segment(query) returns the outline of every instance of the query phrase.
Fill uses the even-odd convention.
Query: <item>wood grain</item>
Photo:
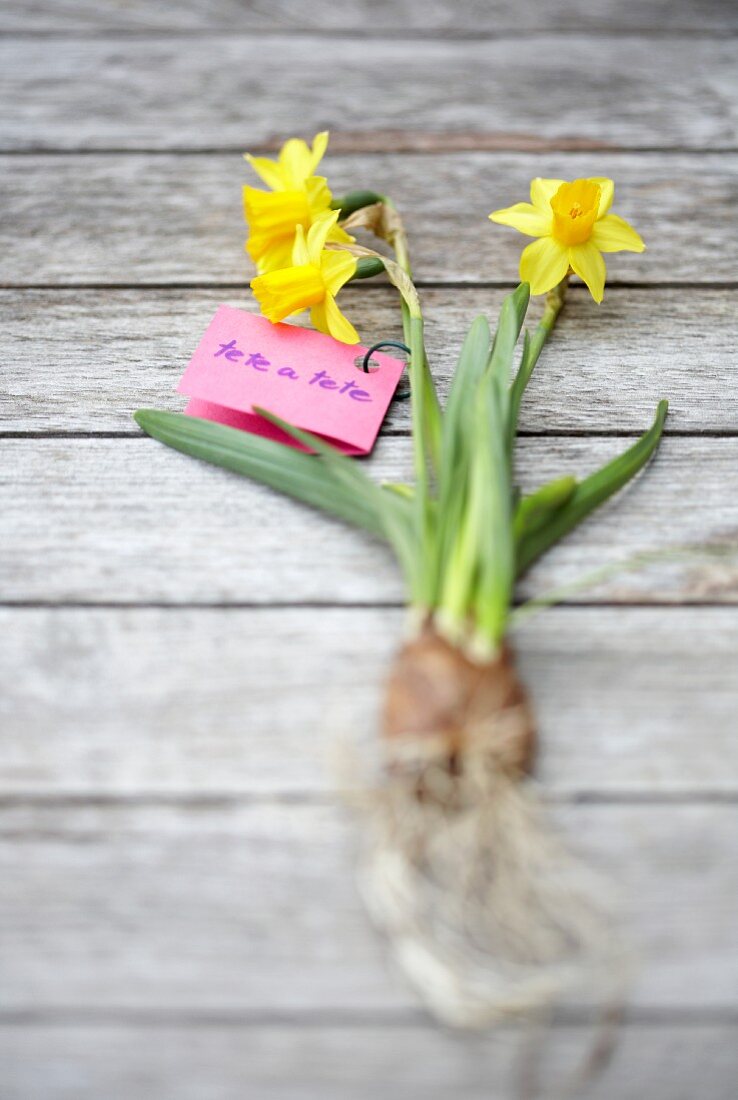
[[[385,139],[382,154],[328,155],[323,165],[336,195],[357,187],[371,187],[393,196],[407,223],[417,280],[515,284],[524,237],[511,229],[491,224],[486,218],[490,210],[527,198],[532,176],[571,178],[603,174],[616,180],[616,211],[636,225],[648,245],[645,254],[622,253],[608,256],[609,280],[652,284],[738,282],[735,210],[738,199],[738,155],[725,155],[572,153],[471,153],[400,156]],[[7,285],[49,285],[169,283],[236,284],[245,288],[253,273],[243,247],[245,236],[240,187],[255,179],[237,152],[209,156],[116,155],[0,157],[4,217],[0,222],[0,283]],[[248,134],[243,133],[243,148],[249,148]]]
[[[7,533],[0,558],[0,599],[5,601],[156,602],[340,603],[400,601],[404,592],[389,550],[353,530],[244,479],[182,455],[143,437],[126,439],[7,439],[0,442],[0,510]],[[624,562],[643,551],[662,551],[714,541],[736,543],[738,504],[734,490],[738,439],[664,439],[658,455],[638,481],[541,560],[521,587],[523,595],[537,594],[580,581],[604,564]],[[738,564],[735,553],[719,560],[705,556],[686,562],[663,561],[637,573],[621,572],[605,583],[571,595],[570,599],[663,602],[697,601],[734,602],[738,594]],[[567,472],[582,476],[627,447],[627,439],[525,438],[519,448],[519,480],[524,490]],[[411,475],[410,441],[404,437],[383,439],[367,467],[376,479],[407,480]]]
[[[520,423],[522,432],[641,431],[662,395],[671,400],[666,432],[738,432],[738,377],[734,371],[736,291],[693,290],[677,296],[670,289],[610,289],[598,308],[583,288],[572,288],[560,327],[548,344],[523,406]],[[4,393],[0,394],[0,432],[137,431],[130,414],[134,405],[179,409],[185,404],[174,388],[220,301],[254,311],[253,299],[229,290],[146,290],[123,291],[0,291],[0,319],[5,337]],[[465,333],[477,313],[495,318],[505,292],[486,288],[469,290],[430,289],[423,292],[429,354],[440,393],[444,400]],[[396,294],[389,289],[362,284],[347,291],[341,300],[368,344],[385,337],[401,338]],[[394,402],[382,430],[393,433],[410,431],[408,402]],[[531,304],[528,323],[535,324],[541,311],[542,298]]]
[[[130,433],[135,406],[179,407],[172,387],[217,303],[248,304],[240,189],[249,176],[239,151],[273,148],[292,131],[333,130],[326,170],[335,192],[367,185],[394,195],[407,218],[442,393],[468,319],[499,307],[502,286],[514,284],[523,237],[485,221],[489,210],[524,198],[532,175],[614,177],[617,210],[644,234],[646,254],[608,257],[609,291],[599,310],[575,289],[523,409],[520,475],[524,485],[568,470],[585,473],[628,443],[607,433],[641,431],[662,393],[673,402],[662,451],[636,484],[548,557],[521,587],[521,597],[574,581],[603,561],[625,561],[636,551],[718,539],[731,553],[657,562],[638,573],[619,573],[514,630],[515,646],[541,722],[540,778],[553,821],[619,885],[641,962],[621,1045],[608,1072],[585,1093],[594,1100],[733,1100],[736,1072],[736,764],[738,541],[738,398],[734,376],[737,200],[736,7],[725,0],[551,0],[543,5],[501,0],[312,0],[127,0],[4,0],[0,15],[0,316],[4,340],[0,435],[0,481],[0,1091],[3,1100],[305,1100],[373,1096],[509,1100],[529,1052],[511,1025],[485,1037],[458,1036],[430,1024],[369,927],[353,881],[361,825],[338,806],[337,789],[358,772],[337,772],[336,740],[372,749],[382,674],[403,627],[402,591],[391,555],[336,522],[140,438],[95,438],[96,433]],[[343,302],[367,340],[397,331],[389,289],[348,288]],[[547,1095],[583,1051],[583,1018],[565,1014],[553,1026],[543,1076]],[[378,477],[410,471],[407,407],[395,406],[370,469]]]
[[[729,38],[646,38],[636,35],[595,39],[584,34],[528,36],[511,43],[508,39],[428,40],[421,49],[395,38],[376,39],[369,50],[361,35],[342,38],[339,50],[319,36],[226,35],[206,44],[197,38],[66,38],[60,50],[52,38],[8,38],[0,43],[0,103],[8,104],[0,116],[0,146],[3,150],[196,149],[253,147],[294,131],[298,102],[300,128],[308,132],[324,128],[376,135],[376,148],[386,149],[386,131],[481,134],[514,143],[539,137],[564,147],[586,143],[595,148],[723,149],[738,144],[735,102],[735,43]],[[576,94],[572,94],[572,73],[576,74]]]
[[[0,609],[0,796],[99,797],[316,796],[362,780],[359,762],[341,769],[342,754],[370,753],[376,743],[381,687],[392,652],[401,642],[404,615],[398,610],[369,608],[277,609],[4,609]],[[738,753],[734,733],[738,696],[738,626],[733,609],[564,608],[547,611],[513,633],[521,671],[534,700],[540,736],[537,776],[546,791],[560,797],[733,797],[738,795]]]
[[[429,1100],[509,1100],[519,1080],[521,1061],[529,1062],[536,1046],[522,1045],[518,1033],[508,1028],[488,1037],[466,1036],[403,1021],[357,1026],[350,1018],[330,1026],[314,1021],[306,1027],[221,1021],[193,1024],[110,1022],[97,1016],[97,1023],[60,1022],[0,1027],[0,1058],[3,1062],[4,1100],[49,1100],[49,1082],[54,1082],[54,1100],[175,1100],[242,1100],[250,1096],[275,1100],[367,1100],[375,1097],[378,1080],[385,1100],[405,1100],[420,1093]],[[731,1023],[671,1024],[641,1022],[621,1027],[619,1045],[605,1075],[588,1087],[587,1100],[630,1100],[642,1089],[644,1096],[686,1100],[702,1095],[714,1100],[734,1100],[733,1086],[736,1070],[736,1029]],[[540,1069],[548,1085],[565,1079],[582,1060],[589,1036],[582,1028],[561,1026],[540,1050]]]
[[[14,884],[0,898],[1,1005],[5,1013],[83,1010],[183,1012],[188,1008],[204,1014],[221,1012],[286,1013],[307,1020],[321,1011],[387,1012],[414,1008],[415,1000],[402,980],[388,971],[383,945],[369,927],[354,882],[354,850],[361,827],[331,805],[280,805],[269,802],[210,804],[193,805],[10,805],[0,809],[0,882]],[[738,807],[714,805],[648,806],[553,806],[549,812],[572,844],[616,883],[641,961],[630,1002],[640,1010],[736,1011],[738,944],[734,900],[738,880],[734,843]]]
[[[270,0],[269,5],[253,0],[160,0],[155,4],[134,0],[100,4],[97,0],[4,0],[0,20],[0,30],[22,32],[101,32],[105,31],[185,33],[189,32],[320,31],[325,34],[358,31],[366,35],[408,33],[478,36],[484,34],[519,36],[522,32],[624,32],[647,31],[676,34],[687,30],[700,33],[735,30],[737,22],[733,6],[726,0],[701,0],[698,5],[685,0],[624,0],[615,7],[606,0],[550,0],[544,5],[522,4],[509,0],[424,0],[422,6],[411,0],[346,0],[338,6],[330,0],[312,0],[309,5],[296,0]]]

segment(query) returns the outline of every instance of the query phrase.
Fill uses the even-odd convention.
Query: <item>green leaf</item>
[[[515,564],[511,509],[511,475],[505,437],[506,415],[506,390],[499,377],[491,372],[484,376],[479,387],[469,508],[477,512],[480,527],[478,584],[473,601],[473,611],[478,633],[487,642],[497,646],[504,635],[515,579]]]
[[[530,295],[529,284],[521,283],[515,291],[505,297],[502,304],[489,365],[490,372],[508,384],[514,351],[522,326],[528,306]]]
[[[414,488],[411,484],[400,482],[381,482],[381,488],[386,491],[397,495],[404,499],[412,500],[415,492]]]
[[[258,481],[299,500],[337,516],[376,535],[384,536],[384,525],[377,503],[378,487],[367,478],[360,482],[348,482],[330,461],[300,452],[277,442],[206,420],[175,413],[144,409],[136,411],[134,418],[142,430],[154,438],[180,451]]]
[[[512,454],[516,435],[519,412],[523,394],[531,377],[543,347],[554,326],[565,300],[568,276],[548,293],[543,315],[532,336],[526,331],[524,338],[523,352],[516,376],[510,388],[507,435],[508,439],[508,451]]]
[[[489,325],[485,317],[481,314],[473,321],[464,341],[457,365],[443,417],[442,456],[441,474],[451,472],[458,453],[463,444],[463,434],[460,430],[465,420],[465,412],[473,402],[478,382],[482,375],[489,359],[491,347],[491,335]]]
[[[554,513],[570,499],[577,485],[577,479],[570,475],[553,480],[532,494],[525,496],[518,501],[514,517],[514,535],[518,542],[526,535],[531,534],[548,522]]]
[[[133,418],[147,434],[183,452],[253,479],[346,521],[390,542],[402,567],[412,598],[416,598],[418,547],[414,526],[412,501],[384,490],[365,475],[355,463],[319,438],[261,410],[261,414],[299,441],[317,451],[318,455],[305,454],[280,443],[208,421],[180,414],[140,409]]]
[[[438,533],[434,577],[436,597],[440,597],[442,587],[448,587],[448,571],[458,573],[467,557],[457,544],[464,539],[461,529],[466,500],[470,452],[469,439],[469,424],[473,416],[473,404],[479,381],[490,358],[491,336],[487,319],[481,315],[475,319],[467,333],[459,358],[442,421],[442,440],[438,478]],[[450,578],[451,584],[460,580],[459,576]],[[456,566],[451,564],[452,556]]]
[[[516,557],[518,575],[522,574],[537,558],[570,531],[595,509],[623,486],[640,471],[658,446],[668,408],[668,402],[662,399],[659,403],[653,425],[632,447],[578,484],[566,503],[556,511],[542,527],[529,533],[524,533],[517,546]]]
[[[274,414],[255,406],[253,410],[306,446],[316,451],[348,491],[367,498],[367,502],[372,504],[381,521],[381,533],[393,547],[404,574],[413,602],[423,602],[421,574],[417,564],[420,557],[419,543],[414,506],[414,490],[407,485],[408,493],[392,495],[366,477],[353,459],[347,457],[319,437],[298,428]]]

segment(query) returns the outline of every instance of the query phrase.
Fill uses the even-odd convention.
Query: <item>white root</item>
[[[622,998],[627,955],[610,914],[609,888],[573,857],[553,832],[531,782],[506,775],[487,753],[465,754],[462,775],[451,775],[445,766],[426,764],[420,785],[417,773],[393,772],[365,804],[369,825],[359,884],[372,919],[388,940],[392,954],[428,1008],[443,1022],[456,1027],[483,1028],[510,1016],[532,1017],[567,1000],[610,1006]]]

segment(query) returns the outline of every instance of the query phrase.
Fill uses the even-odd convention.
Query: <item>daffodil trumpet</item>
[[[605,280],[592,253],[643,244],[623,222],[610,220],[611,181],[595,178],[584,181],[533,180],[530,202],[492,216],[538,238],[523,264],[529,277],[504,299],[494,334],[485,316],[476,317],[467,333],[443,409],[428,365],[420,300],[412,279],[405,229],[389,199],[363,191],[373,201],[322,211],[308,228],[298,223],[287,265],[258,275],[251,285],[265,315],[276,322],[308,308],[314,325],[349,343],[359,335],[335,303],[336,294],[369,263],[371,273],[384,269],[401,294],[404,339],[410,348],[413,479],[377,484],[360,461],[343,456],[327,443],[262,410],[262,414],[315,453],[310,455],[271,440],[179,414],[141,409],[135,418],[144,431],[169,446],[266,484],[390,544],[408,588],[408,636],[390,668],[380,724],[385,768],[375,799],[361,888],[374,919],[388,935],[407,974],[437,1017],[457,1025],[484,1027],[510,1012],[533,1012],[602,969],[614,949],[611,928],[540,819],[540,809],[525,779],[535,761],[536,733],[532,708],[507,636],[516,583],[532,565],[642,469],[658,447],[668,406],[660,401],[653,423],[641,438],[589,477],[560,476],[526,494],[516,486],[514,457],[519,409],[548,337],[561,315],[570,269],[584,279],[598,300]],[[261,167],[264,178],[282,184],[314,171],[319,146],[293,148],[273,169]],[[330,240],[343,210],[351,208],[344,233],[363,226],[393,244],[394,261],[356,243]],[[547,293],[542,318],[517,349],[532,293]]]

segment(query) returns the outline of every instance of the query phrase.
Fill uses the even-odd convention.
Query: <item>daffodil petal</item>
[[[301,186],[312,173],[312,157],[311,152],[304,140],[296,138],[290,138],[282,147],[279,157],[279,164],[283,171],[290,177],[293,186]]]
[[[247,241],[247,249],[260,275],[291,266],[294,243],[292,238],[285,238],[263,249],[254,247],[252,240]]]
[[[640,236],[631,225],[617,215],[609,214],[595,222],[590,240],[601,252],[610,253],[626,250],[636,252],[642,252],[645,248],[645,244]]]
[[[544,236],[550,232],[552,217],[551,210],[547,216],[537,207],[529,203],[522,202],[494,212],[489,215],[490,220],[503,225],[510,226],[529,236],[540,237]]]
[[[354,344],[359,342],[359,337],[355,328],[341,312],[333,296],[329,292],[325,297],[324,304],[325,316],[328,332],[336,339],[346,344]]]
[[[324,300],[312,306],[310,312],[310,319],[314,328],[323,333],[330,334],[326,317],[325,302],[325,298]]]
[[[566,248],[551,237],[544,237],[526,246],[521,255],[520,264],[520,280],[530,283],[530,290],[533,295],[543,294],[558,284],[568,272],[569,262]]]
[[[305,237],[304,229],[302,225],[295,226],[295,235],[291,258],[292,266],[302,266],[310,263],[310,256]]]
[[[326,152],[329,138],[329,131],[318,132],[313,140],[311,154],[311,174],[314,173],[317,166],[319,164]]]
[[[331,242],[345,244],[350,244],[355,242],[355,238],[347,233],[340,225],[335,225],[329,232],[327,240]]]
[[[551,210],[550,201],[565,181],[560,179],[551,179],[538,177],[531,180],[530,189],[530,195],[531,201],[535,207],[550,216]]]
[[[279,165],[275,162],[267,158],[261,157],[255,157],[249,154],[245,154],[245,158],[253,169],[266,185],[274,190],[280,190],[285,188],[285,182],[284,175]]]
[[[590,177],[590,181],[600,187],[600,198],[597,216],[598,219],[603,218],[608,212],[612,204],[614,196],[614,181],[605,177]]]
[[[332,195],[330,190],[327,185],[326,177],[312,176],[305,183],[309,207],[313,216],[329,208],[332,200]]]
[[[356,270],[356,258],[344,251],[333,251],[329,250],[322,253],[321,260],[321,272],[326,286],[331,295],[336,295],[341,287],[352,277]]]
[[[600,252],[591,240],[584,243],[571,246],[568,251],[568,261],[574,271],[588,287],[595,301],[600,303],[603,297],[606,274],[606,268],[604,260]]]
[[[308,231],[307,240],[307,247],[311,262],[319,267],[320,257],[330,232],[336,224],[341,211],[327,211],[316,218]]]

